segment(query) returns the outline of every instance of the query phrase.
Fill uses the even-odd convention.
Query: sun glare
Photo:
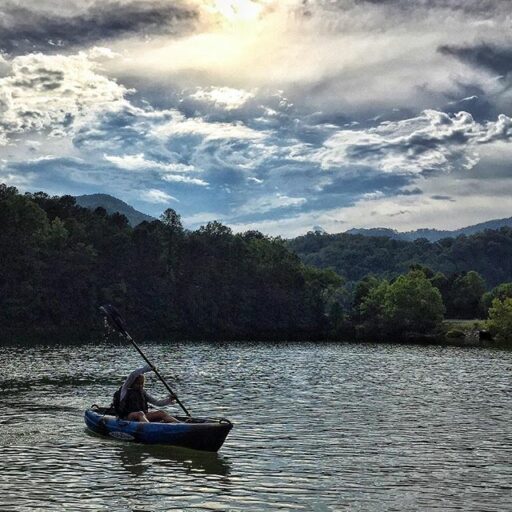
[[[250,0],[214,0],[212,10],[214,13],[219,14],[228,21],[233,22],[246,22],[256,20],[262,11],[262,6],[260,3]]]

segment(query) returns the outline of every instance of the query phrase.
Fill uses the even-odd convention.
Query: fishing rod
[[[113,327],[132,344],[146,362],[152,369],[155,374],[164,385],[176,402],[183,410],[188,417],[192,416],[179,399],[175,392],[173,391],[164,378],[143,352],[135,341],[127,331],[125,322],[118,310],[112,304],[107,304],[99,307],[101,312],[105,317],[109,323]]]

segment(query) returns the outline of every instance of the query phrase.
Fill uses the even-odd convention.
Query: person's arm
[[[159,407],[169,405],[175,403],[175,396],[171,395],[165,399],[159,400],[153,397],[146,391],[145,390],[146,399],[148,402]]]
[[[154,369],[149,365],[145,366],[137,369],[130,373],[130,375],[126,379],[122,386],[120,396],[121,402],[125,397],[128,390],[139,376],[145,373],[152,371]]]

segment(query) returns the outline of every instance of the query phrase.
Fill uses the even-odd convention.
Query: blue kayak
[[[223,444],[233,425],[229,420],[221,418],[195,418],[177,417],[180,423],[166,423],[156,422],[144,423],[119,419],[114,415],[108,414],[110,409],[93,406],[85,411],[84,419],[88,429],[95,433],[122,440],[150,444],[169,445],[212,452],[217,452]]]

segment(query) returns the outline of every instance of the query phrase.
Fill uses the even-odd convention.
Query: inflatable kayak
[[[229,420],[221,418],[198,418],[176,417],[181,423],[164,423],[156,422],[144,423],[119,419],[114,415],[108,414],[110,409],[93,406],[84,412],[84,420],[89,430],[98,434],[122,440],[150,444],[156,444],[169,445],[211,452],[217,452],[223,444],[233,425]]]

